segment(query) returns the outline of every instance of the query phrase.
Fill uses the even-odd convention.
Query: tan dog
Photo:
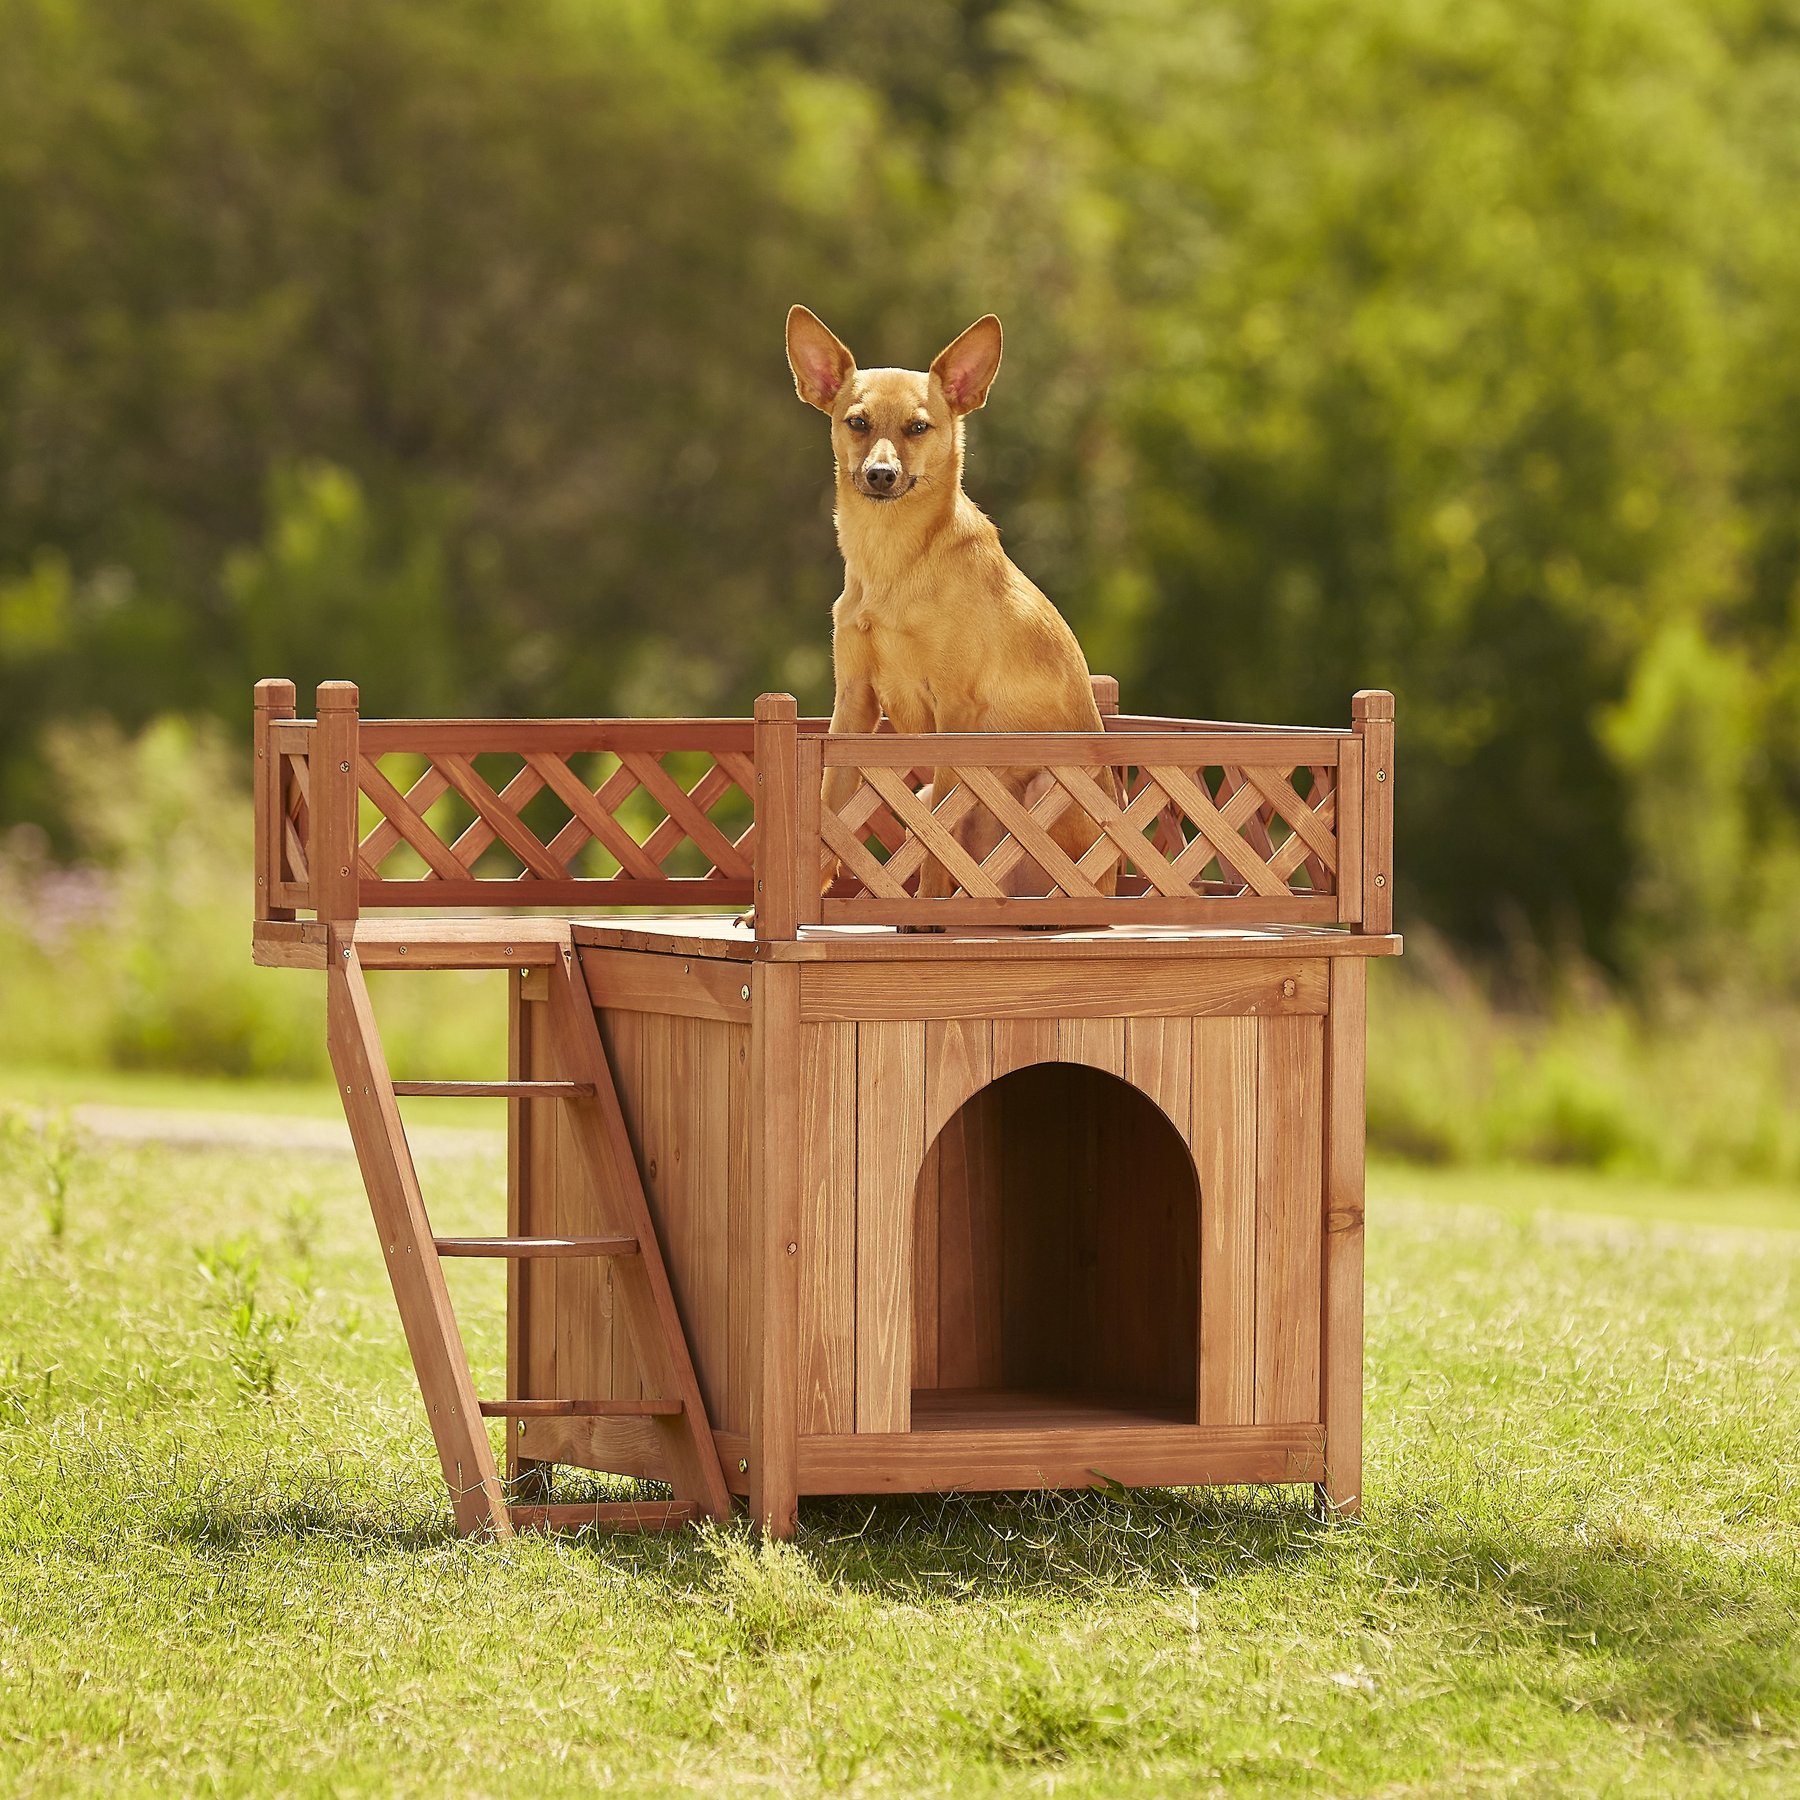
[[[995,527],[962,491],[965,416],[984,405],[1002,356],[1001,322],[989,314],[965,330],[923,371],[857,368],[851,353],[815,315],[798,304],[787,315],[787,354],[800,398],[830,416],[836,473],[835,521],[845,564],[845,589],[833,607],[834,732],[872,732],[884,712],[899,732],[1101,732],[1103,728],[1082,649],[1061,614],[1004,553]],[[1070,808],[1051,829],[1060,847],[1077,860],[1095,841],[1096,831],[1079,809]],[[998,840],[998,827],[979,809],[957,835],[979,860]],[[824,803],[841,807],[855,789],[855,770],[832,769],[825,776]],[[952,890],[947,871],[934,857],[920,869],[919,895],[941,898]],[[1029,805],[1048,783],[1041,770],[998,771]],[[1024,884],[1009,891],[1043,892],[1042,876],[1027,862],[1013,872]],[[932,789],[941,800],[952,775],[940,769]],[[1117,864],[1096,882],[1111,894]]]

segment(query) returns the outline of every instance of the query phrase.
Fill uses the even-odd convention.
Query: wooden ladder
[[[570,1080],[494,1082],[394,1082],[389,1073],[353,931],[334,929],[329,933],[327,1030],[330,1055],[460,1534],[508,1538],[514,1531],[602,1528],[662,1531],[730,1512],[728,1492],[588,991],[570,944],[543,946],[553,1043]],[[438,1237],[432,1232],[397,1103],[399,1096],[514,1097],[568,1105],[573,1137],[592,1186],[613,1210],[605,1235],[578,1237]],[[652,1398],[478,1400],[441,1263],[444,1257],[611,1258],[617,1301]],[[650,1418],[659,1433],[673,1491],[670,1501],[569,1504],[509,1504],[484,1419],[556,1416],[628,1416]],[[496,940],[490,957],[464,939],[457,945],[456,966],[515,969],[520,962]]]

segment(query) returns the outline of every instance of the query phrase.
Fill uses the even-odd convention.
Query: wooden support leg
[[[778,962],[757,967],[751,1041],[752,1175],[752,1252],[757,1261],[752,1304],[752,1338],[758,1358],[752,1394],[750,1501],[752,1522],[760,1532],[775,1538],[791,1538],[797,1527],[799,1257],[798,1230],[801,1095],[799,1089],[800,1031],[798,965]]]
[[[334,929],[329,936],[327,1032],[330,1057],[460,1533],[510,1538],[512,1529],[498,1472],[405,1137],[360,963],[348,935]]]
[[[1327,1019],[1321,1344],[1321,1415],[1325,1429],[1325,1479],[1315,1487],[1318,1506],[1326,1517],[1357,1517],[1362,1507],[1362,1417],[1363,1407],[1366,962],[1345,956],[1331,961],[1330,1011]]]

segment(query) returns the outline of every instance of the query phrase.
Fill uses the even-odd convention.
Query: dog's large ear
[[[983,406],[1001,361],[1003,341],[999,318],[989,313],[970,326],[936,357],[929,372],[938,378],[952,411],[960,416]]]
[[[789,311],[786,329],[787,354],[799,398],[829,415],[838,392],[855,371],[854,358],[841,341],[806,307],[796,304]]]

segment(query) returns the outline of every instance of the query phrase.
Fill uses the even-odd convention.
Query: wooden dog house
[[[1338,1513],[1360,1506],[1365,959],[1400,949],[1391,929],[1392,696],[1359,693],[1349,729],[1307,730],[1121,716],[1103,679],[1104,735],[832,736],[784,696],[764,696],[752,721],[360,721],[350,684],[325,684],[314,721],[296,720],[291,683],[257,687],[257,960],[327,970],[331,1053],[460,1528],[503,1535],[516,1526],[673,1525],[744,1501],[765,1530],[791,1533],[800,1495],[1083,1486],[1307,1482]],[[391,1081],[362,971],[450,966],[507,970],[511,1050],[505,1083]],[[505,1233],[481,1240],[434,1237],[400,1122],[400,1097],[491,1092],[510,1115]],[[476,1398],[441,1263],[464,1254],[509,1261],[507,1394]],[[671,1502],[556,1507],[540,1491],[556,1463],[668,1481]],[[1073,862],[1046,830],[1070,806],[1092,819],[1099,841]],[[953,832],[979,806],[999,843],[977,862]],[[1049,771],[1047,791],[1028,805],[997,777],[1019,766]],[[834,764],[858,771],[851,799],[824,807],[820,778]],[[920,898],[916,878],[933,855],[952,876],[950,898]],[[1036,870],[1038,894],[1009,894],[1019,864]],[[508,1421],[503,1464],[487,1436],[491,1416]]]

